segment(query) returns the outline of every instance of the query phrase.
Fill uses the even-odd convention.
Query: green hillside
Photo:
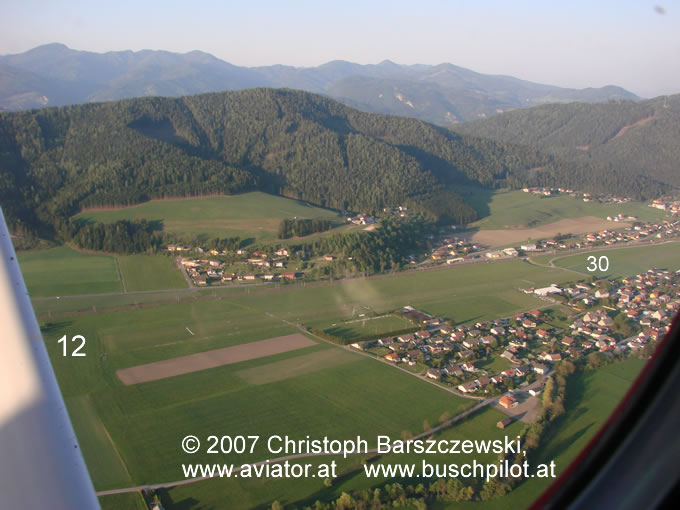
[[[541,105],[530,109],[512,111],[492,118],[455,126],[456,132],[488,138],[501,142],[531,146],[560,158],[582,164],[600,164],[626,175],[640,175],[675,186],[680,186],[680,174],[677,169],[680,156],[680,94],[641,102],[623,101],[598,104],[585,104],[581,103]],[[541,172],[537,176],[537,181],[541,181]]]
[[[531,176],[529,169],[541,167],[565,180],[574,175],[585,186],[639,196],[660,193],[664,189],[634,175],[622,177],[601,167],[565,165],[560,161],[527,148],[460,135],[414,119],[362,113],[324,97],[292,90],[255,89],[175,98],[145,98],[0,114],[0,203],[13,228],[33,230],[67,239],[73,233],[67,219],[84,207],[138,204],[152,198],[238,193],[259,190],[331,208],[370,212],[402,204],[448,222],[466,223],[477,219],[476,213],[455,190],[458,185],[472,183],[490,187],[506,185],[521,186]]]

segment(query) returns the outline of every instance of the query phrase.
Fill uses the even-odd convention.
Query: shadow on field
[[[73,321],[69,320],[63,320],[65,321],[53,322],[47,322],[41,326],[40,330],[43,335],[53,333],[60,330],[68,327],[72,325]]]
[[[491,213],[489,205],[493,197],[495,190],[473,185],[466,185],[455,189],[460,193],[468,204],[475,209],[480,220],[491,215]]]
[[[473,322],[482,317],[481,315],[476,315],[478,316],[471,317],[459,322],[460,325],[467,324]]]
[[[550,450],[549,458],[552,459],[556,458],[559,456],[572,446],[572,444],[588,432],[592,427],[596,425],[596,422],[591,422],[566,438],[553,446]],[[593,435],[596,429],[591,435]]]
[[[152,231],[163,231],[164,227],[164,223],[162,219],[154,219],[152,220],[148,220],[148,224],[150,227]]]
[[[332,327],[325,330],[324,329],[324,333],[338,337],[349,339],[356,336],[350,328],[336,327]]]
[[[160,498],[164,508],[167,510],[214,510],[214,507],[205,505],[201,505],[199,501],[193,498],[186,498],[177,502],[174,501],[171,494],[172,489],[157,489],[156,492]]]

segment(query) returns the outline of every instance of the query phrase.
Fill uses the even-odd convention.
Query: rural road
[[[177,265],[183,276],[189,288],[193,288],[195,287],[192,280],[191,279],[187,273],[185,266],[183,265],[181,261],[182,259],[179,257],[177,257],[176,260]]]

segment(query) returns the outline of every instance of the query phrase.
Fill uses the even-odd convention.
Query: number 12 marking
[[[85,346],[86,340],[82,335],[77,335],[72,337],[71,341],[75,342],[80,341],[80,344],[71,354],[72,357],[82,357],[86,356],[86,353],[78,352]],[[63,356],[66,357],[68,356],[67,347],[67,341],[66,343],[67,336],[65,335],[57,341],[63,344]]]

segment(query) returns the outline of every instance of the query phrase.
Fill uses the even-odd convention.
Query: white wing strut
[[[100,508],[48,356],[23,279],[3,214],[0,209],[0,337],[0,507],[9,509],[34,510],[87,510]]]

